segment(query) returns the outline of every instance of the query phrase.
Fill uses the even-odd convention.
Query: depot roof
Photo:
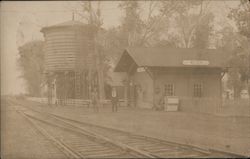
[[[152,47],[148,48],[144,47],[136,47],[131,48],[126,48],[117,63],[115,69],[116,72],[125,72],[127,67],[128,69],[131,64],[131,60],[139,67],[195,67],[204,67],[221,68],[226,66],[225,60],[226,55],[223,50],[211,49],[204,49],[182,48],[176,48],[156,47]]]

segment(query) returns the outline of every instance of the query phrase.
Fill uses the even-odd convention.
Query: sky
[[[18,58],[18,47],[25,43],[29,41],[36,40],[43,40],[43,36],[40,31],[42,27],[52,25],[63,22],[68,21],[72,19],[72,8],[79,10],[79,1],[23,1],[2,1],[0,4],[0,38],[1,46],[0,44],[1,56],[1,94],[17,94],[25,92],[25,82],[19,77],[21,74],[16,62]],[[101,4],[101,12],[103,20],[103,27],[108,28],[119,25],[121,21],[121,17],[123,16],[122,11],[118,7],[119,1],[102,1]],[[211,9],[212,9],[215,14],[216,19],[218,23],[225,17],[228,11],[228,10],[224,8],[231,7],[236,7],[239,1],[235,0],[225,0],[211,1],[212,5]],[[75,20],[80,20],[79,16],[75,14]],[[146,5],[143,7],[147,7]]]

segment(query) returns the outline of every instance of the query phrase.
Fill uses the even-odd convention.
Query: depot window
[[[202,84],[199,83],[197,84],[198,83],[194,84],[194,95],[193,93],[194,97],[202,97]]]
[[[174,96],[174,84],[166,84],[165,87],[165,92],[166,96]]]

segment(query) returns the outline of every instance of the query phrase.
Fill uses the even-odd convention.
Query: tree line
[[[229,60],[226,62],[229,64],[228,75],[229,79],[227,85],[235,90],[235,96],[238,97],[240,90],[248,84],[249,86],[250,72],[250,22],[250,5],[248,0],[241,0],[237,8],[231,8],[224,22],[220,24],[221,29],[215,29],[215,19],[216,15],[211,11],[211,6],[213,2],[202,0],[194,0],[190,1],[123,1],[119,2],[119,8],[122,12],[123,16],[118,26],[107,29],[102,28],[103,22],[101,8],[101,3],[106,3],[101,1],[95,2],[87,1],[79,2],[82,9],[81,11],[77,10],[75,12],[81,19],[90,24],[95,25],[98,29],[95,40],[96,54],[99,58],[98,67],[101,68],[101,72],[104,81],[109,79],[107,72],[110,67],[110,62],[116,61],[123,49],[130,46],[155,47],[193,48],[220,48],[229,53]],[[34,96],[39,96],[41,86],[44,82],[42,74],[44,67],[44,53],[43,49],[44,41],[32,41],[24,45],[19,48],[19,56],[18,63],[22,72],[22,76],[27,82],[27,91]],[[233,20],[237,27],[237,32],[227,21]]]

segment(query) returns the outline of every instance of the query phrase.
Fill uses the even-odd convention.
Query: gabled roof
[[[124,67],[129,67],[125,64],[132,60],[139,67],[144,67],[142,66],[149,67],[208,67],[221,68],[225,66],[225,54],[223,50],[211,49],[201,49],[181,48],[177,48],[155,47],[147,48],[143,47],[139,47],[135,48],[129,48],[125,49],[122,55],[115,68],[115,71],[120,72],[124,71]],[[184,65],[182,62],[186,60],[202,60],[209,61],[209,65],[200,66],[188,65]]]

